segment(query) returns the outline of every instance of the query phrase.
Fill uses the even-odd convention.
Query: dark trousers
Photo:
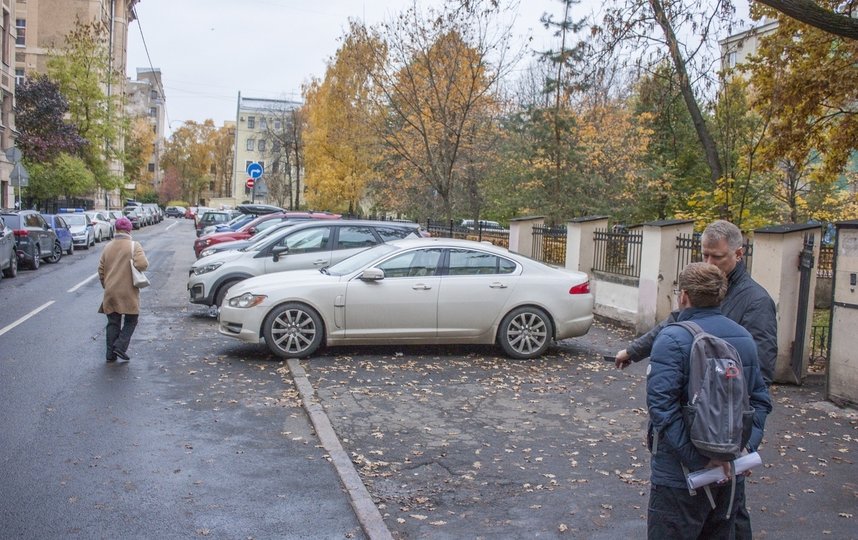
[[[753,536],[751,527],[750,516],[746,506],[744,488],[740,497],[737,489],[736,500],[734,504],[737,505],[737,511],[735,523],[735,540],[752,540]]]
[[[108,320],[106,330],[106,354],[108,359],[115,359],[114,350],[118,350],[124,353],[128,349],[130,342],[138,321],[138,314],[131,314],[111,313],[106,315]]]
[[[735,536],[734,528],[738,500],[744,502],[744,483],[737,483],[735,496],[730,516],[725,516],[730,500],[731,485],[720,486],[709,485],[717,508],[712,508],[704,490],[699,489],[693,497],[687,489],[673,488],[656,485],[651,486],[647,520],[648,532],[647,539],[654,540],[670,539],[675,540],[718,539],[733,540]]]

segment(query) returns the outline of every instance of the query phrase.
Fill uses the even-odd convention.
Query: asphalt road
[[[0,464],[0,526],[3,538],[360,538],[365,536],[301,405],[285,365],[260,349],[235,351],[231,340],[217,336],[214,319],[187,303],[187,271],[194,257],[192,221],[167,220],[133,233],[149,256],[151,287],[143,291],[141,319],[130,348],[130,363],[104,363],[104,315],[97,313],[102,289],[94,276],[103,243],[35,271],[21,270],[17,278],[0,281]]]

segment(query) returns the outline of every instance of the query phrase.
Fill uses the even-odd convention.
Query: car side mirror
[[[273,256],[273,261],[276,262],[279,260],[280,256],[288,254],[289,250],[288,246],[284,246],[278,245],[273,248],[271,252]]]
[[[385,276],[384,271],[378,268],[368,268],[363,271],[359,277],[361,280],[368,281],[376,281],[383,280]]]
[[[252,235],[256,234],[257,230],[256,227],[252,227],[247,231]]]

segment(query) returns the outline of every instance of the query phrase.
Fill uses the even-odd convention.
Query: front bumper
[[[238,339],[250,343],[260,343],[264,341],[261,335],[261,328],[268,309],[264,304],[253,308],[238,308],[228,307],[226,300],[219,310],[218,323],[218,330],[220,334]]]

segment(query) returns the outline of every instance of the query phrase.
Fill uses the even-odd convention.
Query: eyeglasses
[[[674,287],[673,292],[674,296],[677,297],[679,296],[682,290],[683,289],[675,288]]]

